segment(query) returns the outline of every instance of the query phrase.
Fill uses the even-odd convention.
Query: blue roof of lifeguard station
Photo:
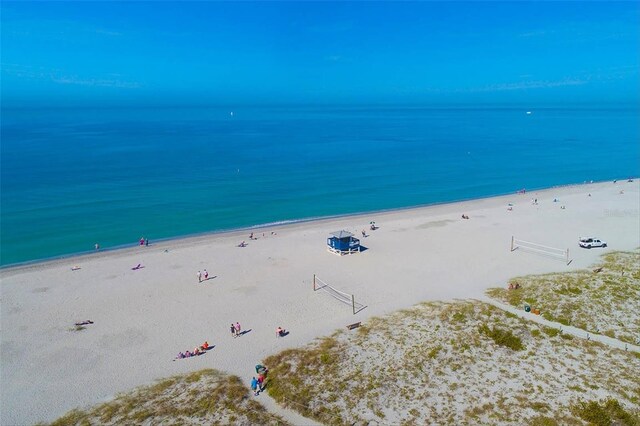
[[[354,234],[344,230],[342,230],[340,231],[332,232],[330,235],[335,237],[339,239],[346,238],[353,236]]]

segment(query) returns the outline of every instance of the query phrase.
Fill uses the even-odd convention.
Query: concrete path
[[[488,297],[481,297],[479,301],[487,303],[500,309],[506,311],[526,320],[530,321],[560,330],[564,333],[577,337],[602,343],[611,347],[624,350],[628,350],[640,353],[640,346],[628,343],[603,335],[590,332],[574,327],[561,324],[557,322],[549,321],[540,316],[501,302],[495,300]]]

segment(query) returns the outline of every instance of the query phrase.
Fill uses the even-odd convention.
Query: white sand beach
[[[482,298],[486,288],[505,285],[508,279],[517,275],[573,270],[590,266],[605,252],[640,248],[640,186],[637,180],[631,183],[626,180],[558,188],[466,202],[316,221],[253,231],[258,240],[249,240],[249,231],[204,236],[0,270],[1,286],[1,425],[11,425],[53,420],[70,410],[108,400],[116,394],[170,375],[211,367],[240,376],[248,383],[259,360],[282,349],[300,346],[345,325],[398,310],[423,301]],[[357,254],[339,257],[326,251],[328,233],[343,229],[353,232],[358,238],[364,228],[369,236],[360,239],[366,250]],[[367,307],[354,316],[350,307],[312,288],[313,273],[344,292],[351,293]],[[570,251],[570,265],[556,258],[522,250],[510,251],[511,236]],[[215,347],[202,356],[174,361],[176,353],[195,347],[206,340]],[[582,249],[577,246],[579,236],[599,237],[609,243],[607,248]],[[237,321],[248,333],[233,339],[228,325]],[[83,331],[73,331],[75,321],[93,320]],[[209,279],[199,284],[196,272],[208,269]],[[282,339],[274,335],[278,325],[291,333]],[[380,229],[369,231],[369,221],[375,221]],[[243,239],[249,244],[245,248],[236,247]]]

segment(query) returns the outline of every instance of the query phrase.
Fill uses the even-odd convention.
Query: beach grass
[[[212,369],[207,369],[164,379],[152,385],[138,388],[131,392],[119,395],[111,401],[86,410],[75,409],[53,422],[50,426],[118,425],[122,424],[135,425],[158,424],[185,425],[209,424],[213,425],[236,424],[246,424],[283,425],[287,424],[284,420],[270,413],[260,404],[250,397],[248,389],[237,376],[226,375]]]
[[[516,307],[524,308],[524,303],[540,310],[543,317],[549,320],[583,329],[588,332],[602,334],[628,343],[637,344],[640,340],[640,250],[629,252],[615,252],[604,255],[601,262],[589,269],[563,273],[524,276],[512,279],[511,283],[519,284],[519,289],[494,288],[487,290],[486,295]]]
[[[283,351],[264,360],[269,369],[268,393],[281,404],[325,424],[334,425],[359,424],[516,424],[528,423],[542,425],[565,424],[584,424],[604,396],[615,403],[605,404],[609,418],[639,422],[640,359],[628,352],[612,349],[596,342],[564,338],[562,333],[550,333],[546,327],[523,320],[484,303],[461,301],[449,303],[426,303],[380,318],[373,318],[354,331],[339,331],[302,348]],[[611,409],[620,408],[616,415]]]

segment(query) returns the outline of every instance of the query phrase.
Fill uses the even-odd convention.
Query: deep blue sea
[[[154,240],[272,223],[437,203],[509,193],[521,188],[532,189],[592,180],[596,181],[640,175],[640,122],[637,108],[539,108],[526,115],[526,107],[462,108],[293,106],[289,107],[61,109],[2,109],[1,137],[1,265],[90,251],[98,241],[103,249],[135,243],[142,236]]]

